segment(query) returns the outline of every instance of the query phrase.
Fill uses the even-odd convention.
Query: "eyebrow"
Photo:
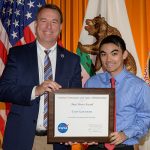
[[[111,53],[114,52],[118,52],[120,50],[117,49],[115,49],[111,51]],[[106,52],[102,50],[101,49],[100,54],[102,53],[106,53]]]
[[[38,18],[38,20],[49,20],[45,17],[40,17],[42,18]],[[59,20],[54,18],[53,17],[52,21],[56,21],[59,22]]]

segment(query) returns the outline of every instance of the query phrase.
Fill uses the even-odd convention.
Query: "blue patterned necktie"
[[[50,50],[45,50],[44,53],[45,51],[44,66],[44,80],[52,80],[52,69],[51,62],[49,56]],[[44,95],[44,124],[43,124],[45,128],[47,128],[48,118],[48,95],[47,91]]]

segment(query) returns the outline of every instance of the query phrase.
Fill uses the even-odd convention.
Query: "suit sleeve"
[[[76,63],[75,64],[74,71],[72,79],[71,86],[69,87],[74,88],[81,88],[82,87],[81,76],[81,70],[80,59],[77,55],[76,60],[76,62],[74,58],[74,60]]]
[[[6,66],[0,79],[0,101],[4,102],[8,102],[21,105],[30,105],[31,103],[30,99],[33,86],[24,86],[18,83],[21,82],[18,79],[19,74],[18,67],[17,56],[17,50],[13,49],[10,49]],[[23,76],[22,79],[23,81]]]

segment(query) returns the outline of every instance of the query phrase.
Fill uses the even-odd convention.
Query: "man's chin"
[[[115,70],[112,68],[107,68],[105,69],[109,72],[113,72]]]

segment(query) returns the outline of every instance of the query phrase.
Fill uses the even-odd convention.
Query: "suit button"
[[[35,119],[34,118],[33,123],[36,123],[38,121]]]

